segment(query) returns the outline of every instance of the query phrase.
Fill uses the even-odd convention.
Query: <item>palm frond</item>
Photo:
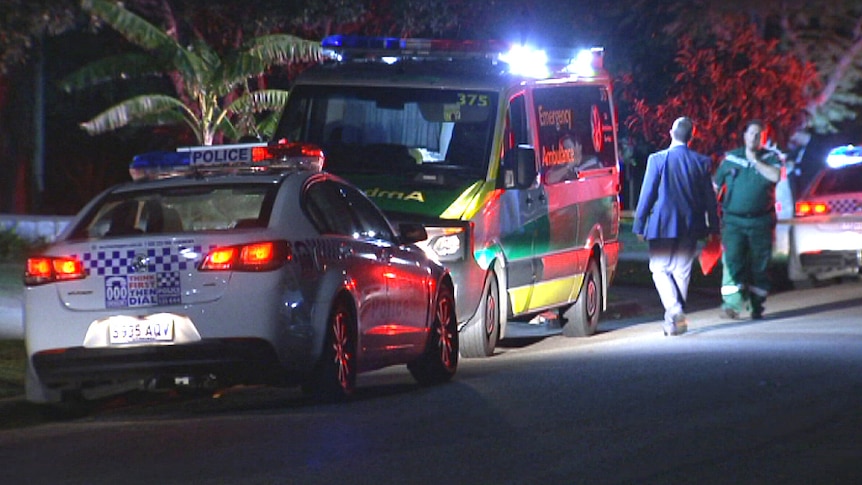
[[[257,125],[257,134],[270,141],[275,133],[282,115],[282,111],[273,111],[260,120]]]
[[[90,12],[109,25],[131,42],[147,50],[162,50],[177,45],[174,39],[169,36],[162,30],[115,2],[104,0],[82,0],[82,9]]]
[[[138,78],[149,75],[162,75],[165,71],[165,66],[151,56],[138,53],[131,53],[107,57],[93,62],[77,70],[60,80],[60,86],[64,91],[69,92],[93,86],[120,79]]]
[[[166,33],[141,17],[126,9],[120,4],[105,0],[82,0],[82,7],[109,25],[129,41],[151,52],[159,59],[164,62],[168,62],[185,76],[193,76],[198,77],[204,71],[201,59],[185,49]]]
[[[303,62],[320,61],[322,54],[322,49],[319,42],[305,40],[291,35],[282,34],[260,36],[250,40],[246,45],[244,50],[236,52],[225,61],[221,77],[224,81],[225,86],[232,87],[251,77],[262,73],[272,66]]]
[[[270,89],[247,92],[232,102],[225,110],[227,114],[260,113],[266,111],[281,111],[285,105],[289,95],[289,91]]]
[[[185,121],[196,127],[195,117],[181,101],[174,97],[155,94],[134,97],[113,106],[97,115],[92,119],[81,124],[81,127],[91,135],[99,134],[115,130],[129,125],[133,123],[139,124],[146,120],[157,116],[161,119],[166,119],[172,112],[176,114],[175,121]]]

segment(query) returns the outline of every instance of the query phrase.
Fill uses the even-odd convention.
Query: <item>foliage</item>
[[[0,263],[14,261],[22,261],[29,251],[32,246],[28,241],[22,238],[13,230],[0,229]]]
[[[685,33],[697,39],[710,36],[728,13],[745,16],[763,39],[777,39],[783,52],[792,52],[799,59],[816,67],[820,83],[817,93],[810,98],[806,110],[808,115],[804,129],[821,134],[837,132],[839,123],[855,119],[862,102],[859,90],[862,83],[862,4],[857,0],[764,0],[757,2],[746,0],[725,0],[721,2],[696,2],[676,0],[632,0],[638,7],[633,11],[639,14],[655,10],[641,8],[648,4],[663,3],[666,10],[675,12],[661,24],[661,32],[668,38],[676,39]]]
[[[287,98],[287,91],[261,88],[254,81],[274,66],[318,60],[321,52],[319,43],[284,34],[261,35],[240,43],[240,47],[220,53],[198,33],[184,44],[176,27],[177,20],[166,2],[163,6],[166,28],[160,28],[119,4],[105,0],[83,0],[82,7],[121,34],[125,39],[143,50],[125,53],[103,59],[85,66],[64,79],[62,85],[68,91],[101,84],[108,81],[166,74],[173,82],[178,96],[156,93],[137,95],[115,104],[81,125],[90,134],[100,134],[134,124],[150,126],[186,124],[200,144],[211,145],[219,134],[233,141],[247,135],[260,136],[261,127],[274,127],[272,116],[278,116]],[[261,113],[270,113],[269,117],[257,119]]]
[[[6,75],[10,66],[24,63],[28,58],[30,51],[43,35],[55,35],[75,27],[76,0],[3,0],[0,4],[0,75]]]
[[[23,395],[24,391],[24,381],[26,354],[23,340],[0,340],[0,399]]]
[[[862,83],[862,4],[856,0],[824,0],[812,1],[796,0],[777,12],[783,40],[799,57],[816,65],[821,83],[821,90],[811,99],[807,108],[810,114],[809,128],[816,133],[836,133],[838,123],[855,119],[862,102],[859,90]]]
[[[697,150],[718,158],[724,151],[741,145],[741,130],[745,122],[751,119],[761,119],[772,129],[780,145],[787,141],[783,137],[805,124],[805,108],[818,90],[817,73],[812,64],[803,62],[792,54],[781,51],[777,40],[764,40],[745,17],[727,15],[714,31],[712,36],[699,41],[685,34],[680,38],[675,61],[678,69],[674,76],[674,81],[664,101],[653,104],[642,98],[634,98],[634,112],[626,121],[626,125],[653,146],[666,145],[669,141],[668,131],[675,117],[688,116],[694,119],[698,132],[692,144]]]

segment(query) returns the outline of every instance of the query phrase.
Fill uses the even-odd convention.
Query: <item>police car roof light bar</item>
[[[834,148],[828,153],[826,160],[827,165],[831,168],[840,168],[840,167],[862,163],[862,147],[858,147],[851,144]]]
[[[302,170],[322,171],[324,162],[324,152],[315,145],[299,143],[289,143],[282,140],[273,144],[262,143],[185,147],[178,148],[176,152],[150,152],[134,157],[129,169],[133,181],[153,180],[192,175],[238,174]]]

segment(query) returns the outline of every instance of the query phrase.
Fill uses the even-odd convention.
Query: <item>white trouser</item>
[[[688,290],[693,262],[696,256],[697,240],[689,239],[663,239],[648,240],[650,261],[649,266],[655,286],[665,310],[664,320],[672,323],[674,316],[683,312]]]

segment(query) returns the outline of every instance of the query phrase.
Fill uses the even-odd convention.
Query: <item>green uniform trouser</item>
[[[735,223],[724,219],[721,237],[724,251],[722,256],[723,270],[721,293],[724,307],[740,312],[744,310],[746,300],[750,300],[752,314],[763,314],[764,302],[771,288],[768,272],[769,263],[772,255],[774,228],[772,221],[748,220]]]

